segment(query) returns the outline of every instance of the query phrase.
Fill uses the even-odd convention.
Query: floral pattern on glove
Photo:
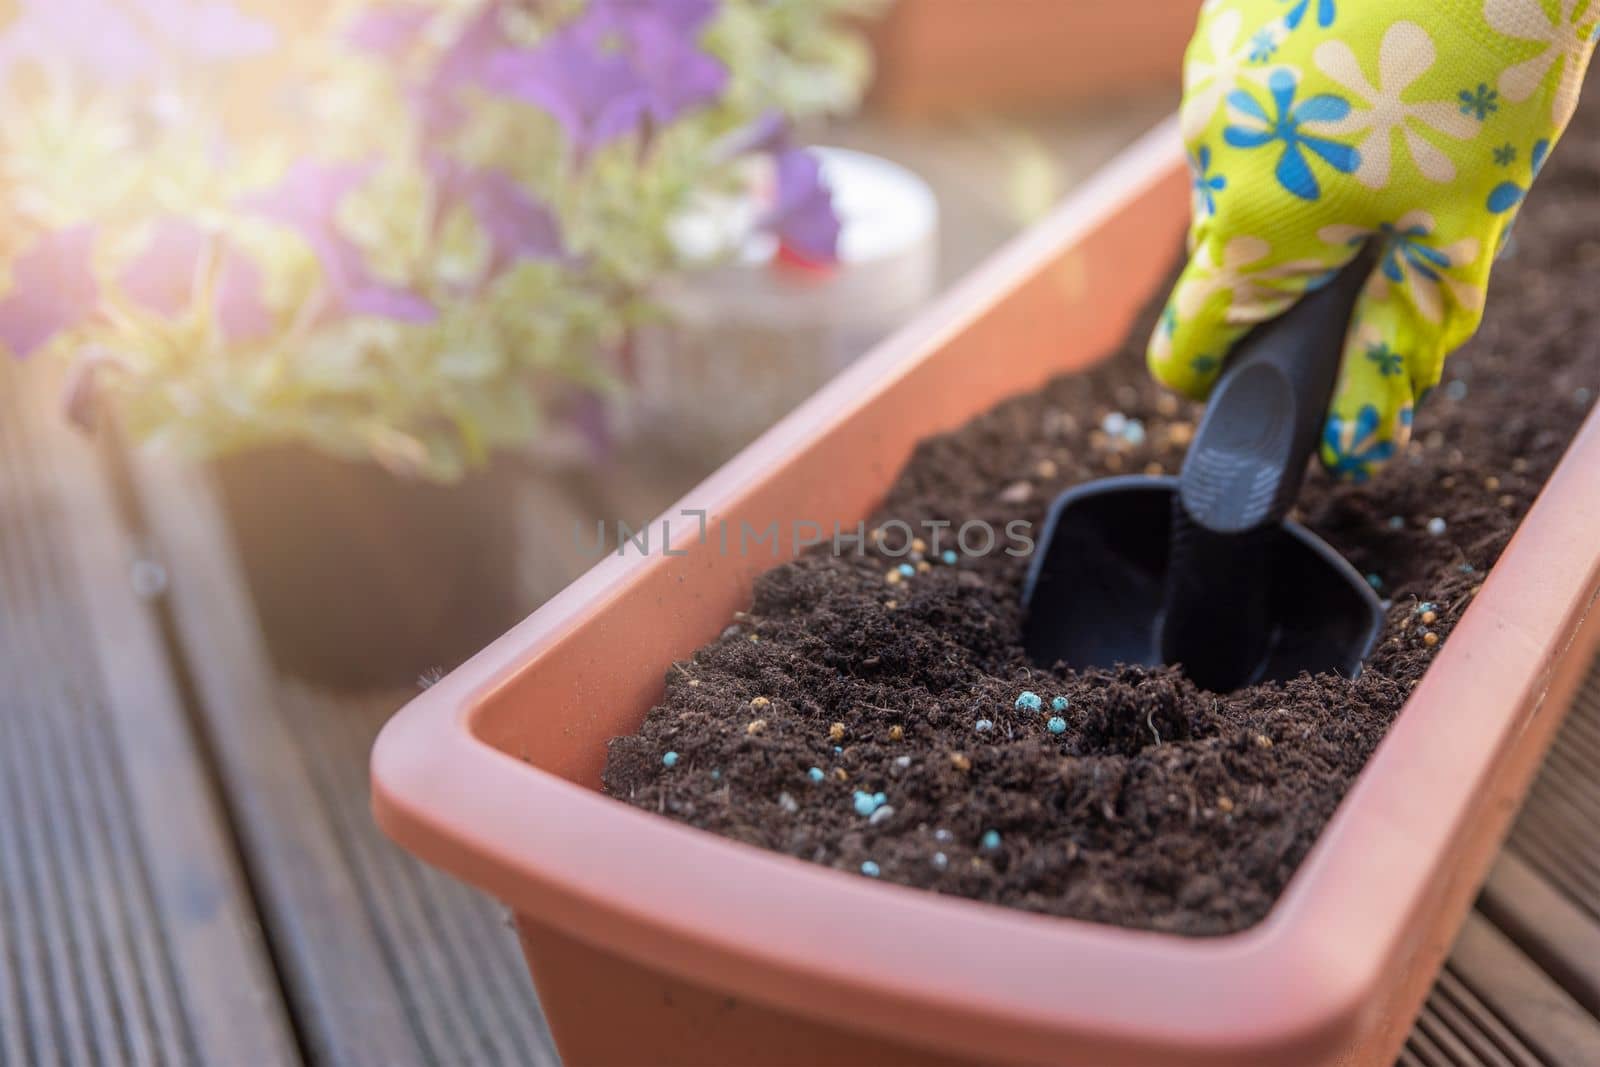
[[[1186,61],[1181,126],[1194,176],[1191,257],[1149,347],[1151,370],[1162,382],[1197,399],[1206,396],[1229,351],[1254,325],[1278,316],[1372,240],[1382,244],[1382,260],[1357,304],[1321,451],[1323,462],[1336,476],[1365,481],[1407,444],[1416,402],[1439,381],[1445,357],[1473,335],[1481,322],[1490,270],[1539,171],[1573,115],[1600,30],[1600,0],[1437,0],[1403,7],[1370,0],[1207,0]]]

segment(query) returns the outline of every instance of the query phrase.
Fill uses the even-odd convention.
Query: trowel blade
[[[1119,665],[1160,665],[1161,617],[1167,574],[1172,511],[1178,479],[1132,476],[1100,480],[1069,490],[1056,500],[1048,515],[1024,589],[1024,644],[1031,662],[1049,668],[1060,662],[1076,669]],[[1268,547],[1272,558],[1271,637],[1254,681],[1284,681],[1301,674],[1332,672],[1354,679],[1383,626],[1383,610],[1373,589],[1333,548],[1298,523],[1284,522]]]

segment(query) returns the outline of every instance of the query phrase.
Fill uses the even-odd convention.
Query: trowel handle
[[[1379,257],[1378,241],[1369,241],[1360,254],[1322,287],[1305,295],[1289,312],[1254,329],[1235,349],[1211,394],[1206,411],[1181,469],[1179,494],[1185,510],[1195,523],[1216,533],[1239,533],[1281,520],[1295,502],[1311,455],[1321,437],[1355,305]]]

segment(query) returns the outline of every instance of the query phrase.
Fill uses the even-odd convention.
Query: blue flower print
[[[1533,176],[1537,178],[1548,159],[1552,143],[1546,139],[1542,139],[1535,143],[1531,153],[1531,163]]]
[[[1388,280],[1398,284],[1405,281],[1404,266],[1409,265],[1424,279],[1436,283],[1441,280],[1441,272],[1451,268],[1453,263],[1449,255],[1427,243],[1432,234],[1425,225],[1415,224],[1402,229],[1397,224],[1385,222],[1378,226],[1375,235],[1382,245],[1382,256],[1379,268]],[[1369,240],[1369,232],[1359,232],[1348,240],[1349,247],[1359,248]]]
[[[1520,205],[1528,192],[1527,188],[1515,182],[1507,181],[1496,187],[1488,197],[1487,208],[1492,214],[1502,214],[1512,211]],[[1530,154],[1531,173],[1530,182],[1537,177],[1548,159],[1552,143],[1546,139],[1540,139],[1533,147]]]
[[[1514,182],[1505,182],[1495,188],[1491,193],[1488,200],[1487,209],[1494,214],[1503,214],[1512,210],[1521,203],[1526,194],[1526,189]]]
[[[1248,56],[1251,63],[1262,64],[1272,59],[1277,53],[1279,49],[1279,43],[1272,27],[1268,26],[1258,31],[1250,38]]]
[[[1191,369],[1200,374],[1208,374],[1218,369],[1220,361],[1216,356],[1208,355],[1201,355],[1193,358],[1190,362]]]
[[[1458,94],[1461,114],[1474,116],[1481,122],[1486,120],[1490,115],[1499,111],[1499,93],[1484,83],[1480,83],[1475,90],[1463,89]]]
[[[1392,441],[1376,439],[1381,417],[1374,405],[1365,405],[1353,420],[1347,420],[1337,415],[1330,416],[1325,429],[1323,444],[1323,458],[1330,471],[1336,476],[1357,483],[1366,482],[1371,476],[1374,469],[1392,457],[1395,449]]]
[[[1334,122],[1344,119],[1352,108],[1347,100],[1331,94],[1315,95],[1296,104],[1298,81],[1288,70],[1277,70],[1269,77],[1269,88],[1274,99],[1276,114],[1271,117],[1247,91],[1235,90],[1228,97],[1229,105],[1252,123],[1248,126],[1230,124],[1224,132],[1224,139],[1231,146],[1245,149],[1262,148],[1281,141],[1283,149],[1276,168],[1276,178],[1285,189],[1300,199],[1314,201],[1321,198],[1321,187],[1305,154],[1307,150],[1341,173],[1349,174],[1360,168],[1360,152],[1352,146],[1302,132],[1302,124],[1310,122]]]
[[[1437,283],[1440,279],[1440,272],[1450,268],[1453,262],[1446,253],[1428,244],[1427,239],[1432,235],[1426,227],[1415,225],[1402,230],[1392,223],[1384,223],[1379,228],[1379,235],[1383,243],[1382,272],[1392,282],[1399,284],[1405,279],[1402,260],[1424,278]]]
[[[1404,357],[1399,353],[1395,351],[1384,341],[1367,345],[1366,358],[1377,366],[1381,377],[1387,377],[1400,374],[1404,367]]]
[[[1297,29],[1303,21],[1313,0],[1283,0],[1293,4],[1285,18],[1285,24],[1291,30]],[[1324,29],[1330,27],[1336,19],[1336,0],[1317,0],[1317,24]]]
[[[1196,215],[1200,218],[1206,218],[1216,214],[1216,194],[1227,188],[1227,177],[1210,171],[1213,158],[1209,146],[1201,145],[1195,155],[1190,157],[1190,165],[1193,176],[1193,186]]]
[[[1512,165],[1517,159],[1517,150],[1515,146],[1508,143],[1494,150],[1494,162],[1499,166],[1504,167]]]

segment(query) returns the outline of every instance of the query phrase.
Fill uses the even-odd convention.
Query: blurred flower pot
[[[1116,97],[1177,91],[1185,47],[1195,27],[1201,0],[1145,0],[1141,3],[1100,0],[1045,2],[1038,0],[897,0],[885,18],[870,28],[878,65],[869,103],[878,110],[901,116],[922,118],[1003,109],[1072,105],[1102,105]]]
[[[904,322],[930,298],[936,285],[938,209],[930,188],[912,173],[886,160],[850,149],[815,149],[840,222],[836,264],[809,265],[788,254],[775,235],[758,224],[765,208],[758,202],[723,199],[703,203],[673,228],[673,239],[688,262],[717,261],[718,265],[675,275],[656,287],[667,320],[639,331],[635,347],[637,379],[636,415],[639,434],[707,467],[720,463],[802,402],[857,357]]]
[[[280,670],[311,681],[341,688],[414,685],[426,672],[450,670],[517,622],[526,608],[517,578],[517,476],[504,460],[451,486],[402,478],[370,462],[349,462],[300,446],[276,446],[229,455],[213,464],[226,516],[268,648]]]
[[[1268,918],[1226,938],[1185,938],[1022,913],[852,876],[708,834],[599,795],[608,738],[635,731],[662,690],[662,674],[716,635],[748,600],[753,578],[788,555],[787,533],[773,555],[724,553],[691,522],[670,515],[673,551],[612,557],[405,709],[382,732],[372,758],[373,801],[379,824],[408,850],[502,900],[517,914],[525,951],[558,1046],[567,1063],[966,1063],[1253,1065],[1391,1063],[1600,639],[1600,501],[1592,487],[1600,456],[1600,416],[1592,417]],[[1145,140],[905,330],[850,368],[685,500],[718,521],[789,530],[797,519],[850,526],[873,509],[919,441],[1112,350],[1161,277],[1186,225],[1189,182],[1174,124]]]
[[[870,65],[864,38],[834,1],[530,4],[515,0],[465,3],[236,4],[100,4],[87,32],[81,3],[6,3],[0,22],[0,86],[23,112],[51,115],[48,137],[28,123],[0,128],[8,178],[4,239],[0,241],[0,356],[73,359],[72,416],[88,424],[103,407],[131,437],[186,456],[219,456],[243,442],[303,442],[447,480],[492,454],[549,446],[564,421],[599,437],[599,419],[564,411],[566,398],[621,393],[615,358],[630,327],[659,313],[647,290],[680,263],[665,228],[699,192],[739,188],[748,166],[765,159],[789,191],[786,239],[825,236],[809,249],[831,262],[837,219],[793,124],[855,109]],[[378,474],[276,450],[218,465],[273,647],[293,669],[366,680],[451,661],[497,631],[508,615],[508,520],[494,489],[403,487]],[[366,646],[395,669],[356,669]]]

